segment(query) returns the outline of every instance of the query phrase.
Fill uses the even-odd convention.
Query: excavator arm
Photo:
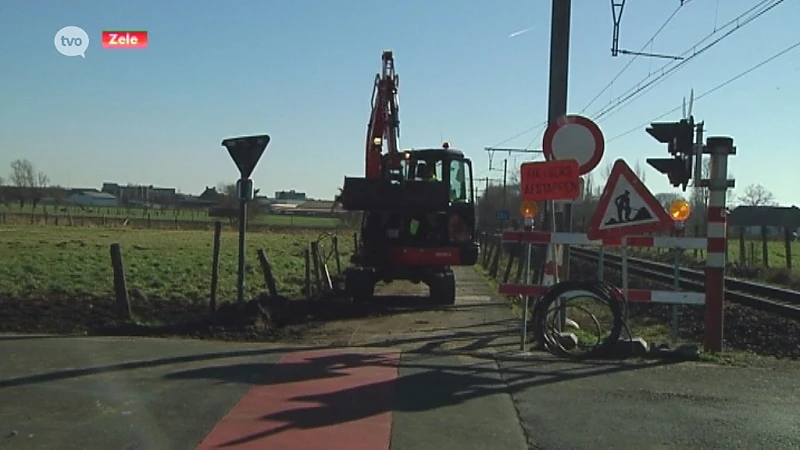
[[[371,179],[382,177],[382,166],[383,150],[385,145],[391,168],[398,168],[400,159],[399,150],[399,111],[398,92],[399,78],[395,71],[393,55],[392,51],[384,51],[382,55],[382,72],[376,75],[372,97],[372,107],[368,129],[366,147],[366,178]]]
[[[392,173],[401,169],[401,153],[399,149],[399,137],[398,76],[395,72],[393,53],[387,50],[382,53],[382,70],[375,78],[372,99],[372,107],[368,128],[366,147],[366,172],[364,178],[346,177],[339,199],[344,210],[363,211],[388,211],[412,213],[441,210],[447,207],[449,192],[445,184],[411,180],[405,180],[401,183],[392,182]]]

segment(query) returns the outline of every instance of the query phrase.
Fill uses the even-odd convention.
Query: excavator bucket
[[[344,184],[341,195],[341,201],[343,209],[353,211],[382,211],[405,212],[432,212],[444,210],[449,206],[449,189],[445,183],[432,181],[405,180],[401,182],[393,182],[387,179],[379,178],[372,179],[353,177],[345,177]]]

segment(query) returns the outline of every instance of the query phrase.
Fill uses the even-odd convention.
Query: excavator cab
[[[380,263],[405,266],[466,265],[476,264],[478,257],[478,246],[475,242],[475,216],[472,162],[460,151],[452,149],[446,143],[443,148],[410,150],[399,152],[399,160],[391,161],[392,154],[384,155],[382,177],[373,179],[346,177],[341,198],[344,209],[365,211],[362,228],[362,252],[358,257],[371,265]],[[438,252],[434,249],[450,249]]]

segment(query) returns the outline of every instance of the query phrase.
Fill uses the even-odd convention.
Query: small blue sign
[[[509,220],[510,215],[508,210],[499,210],[497,211],[496,212],[496,219],[499,220]]]

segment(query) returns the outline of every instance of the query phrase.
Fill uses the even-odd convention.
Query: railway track
[[[730,278],[726,278],[726,300],[784,317],[800,320],[800,292],[782,288]],[[673,285],[675,269],[673,265],[637,258],[628,257],[628,274],[640,277],[661,283]],[[682,289],[698,292],[704,292],[705,273],[701,271],[680,268],[680,285]],[[570,256],[580,260],[597,262],[599,258],[598,251],[572,247]],[[620,255],[605,253],[603,257],[605,266],[615,270],[621,270],[622,259]]]

